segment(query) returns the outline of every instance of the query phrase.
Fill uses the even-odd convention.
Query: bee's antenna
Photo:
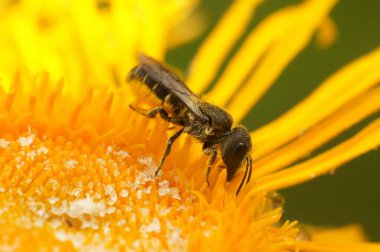
[[[236,197],[238,195],[241,189],[244,184],[244,182],[246,179],[248,171],[249,165],[250,167],[250,163],[247,157],[246,164],[246,169],[242,180],[240,184],[236,193]]]
[[[251,178],[252,172],[252,160],[251,156],[248,156],[247,159],[247,163],[249,163],[249,172],[246,184],[248,184]]]

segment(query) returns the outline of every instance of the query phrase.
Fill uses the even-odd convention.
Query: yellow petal
[[[327,17],[321,25],[316,35],[316,42],[319,47],[323,49],[328,47],[333,43],[336,41],[338,34],[338,29],[333,19],[329,17]]]
[[[238,0],[233,2],[227,11],[201,47],[195,56],[190,70],[190,74],[187,81],[188,84],[195,93],[199,94],[209,85],[217,73],[224,59],[231,50],[233,46],[245,30],[249,22],[253,15],[252,14],[262,0]]]
[[[144,52],[161,60],[167,48],[168,31],[178,22],[179,17],[185,18],[197,4],[196,0],[158,2],[154,0],[134,1],[115,0],[109,3],[110,7],[101,9],[95,0],[69,1],[52,0],[47,2],[39,0],[26,0],[24,1],[2,1],[1,7],[0,32],[0,71],[2,84],[8,88],[15,72],[21,71],[27,74],[34,74],[46,70],[54,81],[58,81],[63,75],[68,84],[64,86],[65,91],[79,93],[82,85],[103,86],[118,86],[123,83],[126,72],[135,65],[137,52]],[[194,27],[188,27],[190,33]]]
[[[308,43],[315,30],[326,16],[337,1],[336,0],[326,1],[310,0],[312,1],[305,1],[305,4],[301,6],[301,10],[297,18],[297,25],[295,25],[284,33],[280,40],[269,47],[266,53],[254,70],[252,74],[248,79],[242,88],[237,93],[232,96],[234,99],[227,105],[227,109],[235,119],[237,122],[241,121],[246,114],[250,111],[250,109],[274,82],[290,62]]]
[[[295,140],[281,148],[273,152],[254,163],[255,171],[252,177],[259,177],[285,167],[290,164],[309,154],[314,150],[353,125],[370,115],[380,110],[380,88],[375,88],[375,89],[368,91],[354,99],[320,123]],[[254,159],[255,161],[255,153],[253,153]]]
[[[311,159],[281,171],[256,179],[257,184],[253,190],[258,191],[263,190],[268,191],[272,191],[284,188],[304,182],[326,173],[333,171],[340,166],[356,157],[376,148],[380,145],[380,118],[367,126],[353,137],[349,139],[329,150]]]
[[[304,251],[333,251],[331,252],[340,251],[376,251],[380,249],[380,244],[376,243],[365,243],[367,237],[365,236],[363,228],[359,225],[352,224],[343,227],[333,228],[323,228],[313,227],[307,226],[305,227],[311,241],[300,241],[299,246]]]
[[[240,121],[242,115],[238,117],[238,111],[249,110],[273,82],[286,66],[307,44],[311,36],[316,28],[335,3],[335,1],[306,1],[298,5],[282,9],[266,18],[258,27],[251,32],[229,64],[213,89],[207,96],[210,101],[220,106],[226,106],[233,97],[235,101],[239,100],[242,105],[230,109],[237,121]],[[249,80],[245,81],[250,74]]]
[[[323,242],[363,242],[368,240],[368,239],[365,234],[363,228],[359,225],[351,224],[353,225],[342,226],[344,227],[330,228],[314,228],[312,227],[306,231],[309,231],[311,235],[311,239],[314,241]]]
[[[312,241],[308,242],[307,241],[303,241],[298,244],[301,251],[306,252],[376,252],[380,251],[380,244],[376,243],[353,243],[355,242],[350,243],[322,242],[316,242]]]
[[[176,47],[187,42],[189,42],[195,39],[204,32],[206,28],[204,24],[206,23],[204,13],[200,12],[195,12],[185,20],[172,28],[171,29],[168,35],[168,46],[171,47]]]
[[[311,95],[276,120],[253,132],[252,136],[255,140],[255,153],[256,157],[261,157],[293,139],[333,113],[342,106],[354,98],[367,90],[377,84],[380,79],[380,71],[378,71],[380,64],[380,49],[378,49],[356,60],[343,68],[323,82],[319,88],[314,91]]]

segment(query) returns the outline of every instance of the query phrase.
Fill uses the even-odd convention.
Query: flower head
[[[338,244],[322,238],[321,232],[310,230],[304,237],[296,226],[296,221],[280,222],[283,207],[275,190],[300,183],[338,168],[342,164],[380,145],[380,120],[375,120],[353,137],[315,157],[294,165],[300,159],[335,136],[380,108],[378,87],[380,54],[379,48],[349,64],[330,77],[315,91],[301,103],[270,124],[252,132],[254,169],[251,181],[235,196],[244,171],[239,171],[231,182],[226,184],[226,170],[217,168],[224,163],[219,157],[210,174],[210,186],[206,184],[207,157],[201,153],[201,144],[184,134],[173,147],[162,171],[156,178],[157,162],[166,146],[167,137],[174,134],[170,124],[162,120],[145,118],[128,107],[137,97],[123,81],[128,70],[136,64],[136,54],[141,51],[158,59],[162,58],[169,43],[169,33],[177,30],[177,26],[195,22],[191,13],[197,1],[52,1],[48,3],[23,0],[5,2],[0,7],[2,28],[0,50],[9,56],[0,60],[0,76],[2,80],[0,121],[0,233],[0,248],[4,250],[67,250],[71,251],[118,250],[275,251],[377,251],[380,245],[366,243]],[[250,33],[212,90],[204,98],[227,110],[238,124],[295,55],[306,46],[317,29],[323,30],[320,40],[328,43],[335,33],[328,14],[336,1],[310,0],[272,14]],[[223,60],[242,33],[260,1],[235,1],[195,57],[187,83],[196,94],[202,92],[215,77]],[[158,101],[150,96],[145,101],[153,104]],[[192,26],[191,33],[196,34],[201,28]],[[143,91],[136,91],[141,100]]]

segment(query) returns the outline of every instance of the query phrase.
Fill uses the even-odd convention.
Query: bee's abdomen
[[[153,78],[141,67],[137,66],[131,70],[127,78],[131,80],[137,80],[143,84],[153,92],[160,100],[165,101],[165,99],[170,93],[169,91],[160,81]]]

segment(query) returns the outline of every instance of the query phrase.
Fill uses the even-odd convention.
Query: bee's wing
[[[200,109],[199,106],[200,99],[184,84],[177,75],[170,71],[160,63],[154,59],[147,56],[143,54],[139,54],[138,59],[142,68],[148,73],[151,78],[155,80],[161,84],[166,88],[173,94],[177,96],[194,115],[199,119],[206,122],[208,119]]]

